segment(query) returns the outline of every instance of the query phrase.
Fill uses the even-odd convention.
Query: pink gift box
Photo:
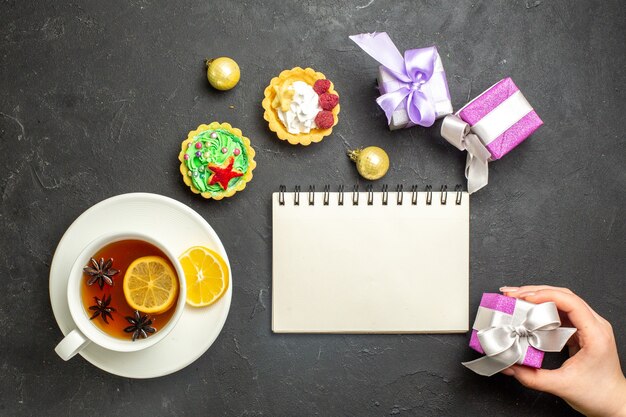
[[[457,113],[460,118],[471,126],[472,132],[478,136],[491,154],[491,160],[499,159],[521,143],[543,124],[541,120],[511,78],[505,78],[488,89],[462,108]]]
[[[516,315],[524,317],[529,308],[535,305],[525,301],[495,293],[484,293],[481,300],[478,313],[474,323],[469,345],[473,349],[484,355],[484,352],[479,342],[477,328],[485,327],[487,322],[491,320],[498,320],[494,316],[500,313],[510,316],[512,320]],[[528,346],[522,360],[517,363],[536,368],[540,368],[544,357],[544,352],[537,349],[531,346]],[[494,314],[493,312],[500,312]]]

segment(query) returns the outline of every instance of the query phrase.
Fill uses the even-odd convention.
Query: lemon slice
[[[157,256],[148,256],[139,258],[133,261],[126,271],[123,282],[123,291],[127,302],[132,308],[145,313],[156,314],[162,313],[170,309],[176,302],[178,290],[178,281],[176,273],[165,259]]]
[[[189,305],[196,307],[201,307],[211,305],[221,298],[228,288],[229,284],[229,270],[223,258],[217,253],[210,249],[200,246],[196,246],[190,248],[178,258],[184,271],[187,287],[187,296],[186,300]]]

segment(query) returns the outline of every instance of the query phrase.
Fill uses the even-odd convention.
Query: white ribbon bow
[[[442,136],[450,143],[462,151],[467,149],[467,157],[466,162],[465,175],[468,181],[468,192],[471,194],[480,189],[488,184],[488,161],[491,156],[491,154],[483,144],[476,134],[471,133],[470,126],[456,115],[449,115],[444,118],[441,130]]]
[[[466,367],[483,376],[491,376],[509,367],[524,358],[528,345],[545,352],[560,352],[571,336],[576,332],[576,328],[560,327],[561,324],[556,306],[552,301],[532,306],[528,311],[526,317],[519,325],[500,323],[496,323],[482,329],[477,329],[478,338],[482,348],[486,355],[473,361],[462,363]]]

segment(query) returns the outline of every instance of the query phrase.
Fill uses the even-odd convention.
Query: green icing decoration
[[[234,157],[234,161],[233,170],[241,172],[245,174],[248,170],[249,164],[246,146],[241,138],[226,130],[217,128],[219,129],[207,130],[202,132],[193,138],[185,152],[188,158],[185,162],[188,169],[191,174],[190,179],[195,187],[202,192],[218,193],[224,191],[219,184],[209,185],[208,181],[212,173],[208,168],[208,164],[222,165],[230,156]],[[234,186],[243,180],[243,176],[230,179],[229,184],[229,188]],[[217,138],[211,138],[211,133],[217,133]],[[199,149],[195,148],[197,143],[201,143],[202,147]],[[235,155],[236,148],[240,151],[239,155]],[[195,155],[199,150],[200,156]],[[227,152],[221,152],[225,148]]]

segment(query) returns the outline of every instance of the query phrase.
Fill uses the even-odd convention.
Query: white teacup
[[[120,352],[128,352],[141,350],[149,347],[164,339],[175,326],[183,313],[186,297],[186,287],[183,270],[176,256],[170,251],[166,245],[152,237],[139,233],[118,233],[102,235],[88,244],[76,259],[70,272],[67,290],[67,299],[71,316],[77,328],[70,331],[60,343],[56,346],[55,350],[62,359],[67,361],[91,343],[95,343],[104,348]],[[140,338],[134,341],[120,339],[107,334],[96,326],[90,319],[83,305],[81,297],[81,285],[84,278],[83,268],[88,265],[92,256],[105,246],[111,243],[129,239],[135,239],[145,241],[157,247],[167,256],[174,267],[179,279],[179,291],[174,313],[166,325],[145,339]],[[116,285],[122,285],[122,280],[116,277]]]

